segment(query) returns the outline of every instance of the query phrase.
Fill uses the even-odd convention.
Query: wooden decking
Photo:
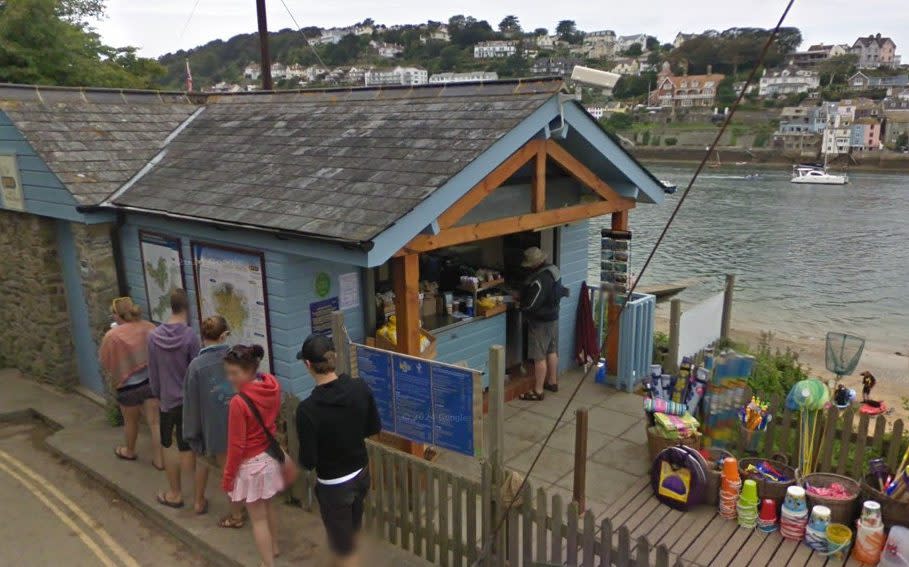
[[[610,518],[614,529],[624,525],[630,532],[632,541],[643,535],[652,546],[652,556],[657,546],[663,545],[670,550],[670,565],[676,565],[678,560],[685,566],[782,567],[860,567],[863,565],[850,559],[844,563],[815,553],[807,545],[783,539],[778,533],[766,534],[760,531],[739,528],[737,523],[719,517],[715,507],[701,506],[687,512],[680,512],[662,504],[653,496],[648,478],[643,478],[610,507],[603,516]],[[650,564],[654,564],[654,557],[650,557]]]

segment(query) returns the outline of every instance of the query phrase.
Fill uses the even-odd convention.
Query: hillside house
[[[398,44],[382,42],[371,41],[370,46],[375,49],[378,55],[383,58],[393,58],[401,55],[404,51],[404,46]]]
[[[471,82],[486,82],[498,80],[498,75],[496,72],[480,71],[471,71],[458,73],[452,72],[440,73],[434,74],[429,77],[429,84],[445,84]]]
[[[852,138],[850,143],[852,151],[875,151],[883,149],[882,134],[882,124],[880,120],[872,118],[859,118],[852,125]]]
[[[791,63],[787,67],[775,70],[765,70],[759,81],[759,95],[766,97],[773,97],[804,93],[817,90],[820,84],[819,74],[814,70],[800,69]]]
[[[829,58],[844,55],[850,53],[850,46],[843,44],[816,44],[811,46],[805,51],[798,51],[787,55],[794,66],[802,68],[810,68]]]
[[[251,81],[257,81],[261,74],[261,68],[259,63],[248,63],[244,69],[243,74],[244,78]]]
[[[425,69],[414,67],[406,67],[398,66],[393,69],[387,70],[374,69],[366,72],[364,78],[364,85],[369,86],[398,85],[405,85],[414,86],[428,84],[428,73]]]
[[[889,109],[884,111],[884,115],[886,120],[886,125],[884,135],[884,142],[886,146],[894,149],[901,150],[905,148],[902,145],[905,136],[909,136],[909,108],[902,109]]]
[[[647,38],[648,34],[643,33],[620,36],[616,39],[616,50],[620,52],[627,51],[633,44],[639,44],[642,50],[646,49]]]
[[[574,58],[537,58],[531,63],[530,70],[531,74],[535,76],[569,76],[575,66],[581,64],[581,60]]]
[[[495,41],[488,41],[477,43],[473,49],[473,56],[477,59],[505,58],[516,54],[518,42],[511,40],[499,40]]]
[[[862,71],[857,72],[848,79],[849,88],[854,91],[858,91],[877,90],[881,89],[886,90],[888,94],[892,94],[893,90],[899,91],[909,86],[909,75],[904,74],[885,76],[870,75]]]
[[[900,62],[899,58],[896,54],[896,46],[893,40],[888,37],[883,37],[879,32],[878,34],[857,38],[849,52],[858,56],[857,66],[861,69],[892,68],[898,67]]]
[[[713,73],[709,65],[705,75],[689,75],[675,76],[672,72],[668,62],[664,62],[663,67],[657,79],[656,87],[650,94],[648,103],[652,106],[660,106],[666,108],[710,107],[715,105],[718,85],[724,79],[726,75]]]

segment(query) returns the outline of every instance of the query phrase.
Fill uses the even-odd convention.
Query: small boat
[[[680,293],[689,287],[689,285],[685,283],[680,283],[678,284],[655,285],[649,286],[642,286],[635,291],[642,293],[649,294],[655,296],[657,301],[660,302],[664,301]]]
[[[760,173],[749,173],[744,176],[745,181],[746,180],[757,180],[762,178],[762,174]]]
[[[791,181],[792,183],[801,184],[840,185],[844,185],[848,183],[848,176],[844,175],[836,175],[828,173],[826,166],[821,166],[801,164],[793,166]]]
[[[664,193],[668,194],[672,194],[676,193],[677,189],[677,185],[667,180],[660,180],[661,185],[662,183]]]
[[[707,167],[715,169],[722,167],[722,163],[720,157],[719,151],[715,149],[715,157],[716,157],[715,161],[707,163]],[[709,151],[709,147],[706,149]]]

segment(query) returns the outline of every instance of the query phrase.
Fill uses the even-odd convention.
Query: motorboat
[[[667,180],[659,180],[663,188],[664,193],[668,194],[672,194],[676,193],[677,189],[677,185]]]
[[[848,175],[835,175],[828,172],[826,166],[801,164],[793,166],[791,181],[792,183],[801,184],[840,185],[844,185],[848,183]]]

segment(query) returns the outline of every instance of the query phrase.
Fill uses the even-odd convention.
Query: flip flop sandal
[[[153,468],[154,468],[159,471],[165,471],[165,467],[164,466],[160,466],[160,467],[154,463],[152,463]]]
[[[544,394],[532,391],[520,395],[519,399],[523,401],[542,401],[544,398]]]
[[[134,461],[138,460],[136,455],[130,457],[126,455],[121,451],[125,448],[123,447],[117,447],[114,449],[114,453],[118,459],[129,461]]]
[[[195,514],[198,515],[203,515],[207,514],[209,507],[209,502],[206,498],[201,509],[195,510]]]
[[[182,500],[178,502],[172,502],[167,499],[165,493],[160,492],[156,494],[157,502],[162,505],[176,509],[183,508],[185,504]]]
[[[554,393],[559,391],[559,389],[558,384],[554,384],[546,383],[543,385],[544,389]]]
[[[239,529],[245,527],[245,518],[242,514],[239,518],[234,516],[231,514],[227,514],[219,520],[218,527],[229,529]]]

